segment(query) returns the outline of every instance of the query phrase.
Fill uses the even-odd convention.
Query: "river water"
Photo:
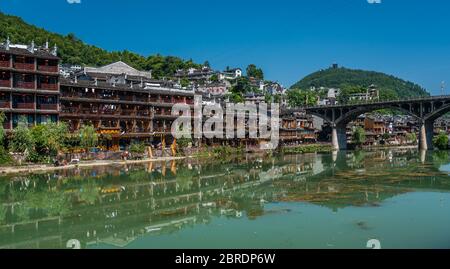
[[[420,152],[413,150],[388,150],[368,152],[342,152],[338,154],[278,155],[272,157],[251,155],[231,160],[194,159],[170,162],[64,171],[41,174],[8,176],[0,178],[0,248],[179,248],[183,249],[198,248],[283,248],[316,248],[320,249],[347,248],[365,249],[369,240],[376,238],[383,248],[450,248],[450,161],[448,152]]]

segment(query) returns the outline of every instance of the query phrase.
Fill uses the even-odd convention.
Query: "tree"
[[[5,137],[5,132],[4,127],[3,125],[6,119],[6,117],[4,113],[5,112],[0,112],[0,146],[3,146],[3,142]]]
[[[30,129],[29,129],[27,120],[24,116],[19,119],[18,126],[13,130],[12,135],[12,137],[10,141],[10,149],[12,152],[21,153],[29,153],[33,151],[34,149],[35,142],[31,133]]]
[[[80,128],[79,132],[80,142],[81,147],[82,147],[87,150],[88,152],[89,148],[96,147],[98,143],[98,135],[95,129],[92,125],[84,125]]]
[[[218,82],[219,80],[219,78],[217,74],[213,74],[210,78],[210,81],[213,82]]]
[[[406,136],[407,142],[410,143],[416,143],[417,141],[417,137],[415,133],[408,133]]]
[[[248,65],[247,70],[246,68],[247,77],[252,77],[256,79],[263,80],[264,78],[264,74],[262,69],[255,67],[257,66],[253,64],[249,64],[251,65]]]
[[[366,136],[364,128],[360,127],[357,127],[354,131],[353,135],[353,139],[354,143],[358,146],[360,146],[364,144],[366,140]]]
[[[289,106],[294,107],[299,107],[307,105],[315,105],[317,104],[318,96],[314,91],[304,91],[300,89],[292,89],[287,92],[287,99]]]
[[[433,139],[433,142],[434,146],[440,150],[446,150],[448,149],[449,139],[447,134],[442,132],[438,136]]]
[[[38,125],[34,126],[31,130],[32,137],[35,143],[35,152],[41,157],[55,157],[61,149],[65,143],[67,132],[68,134],[68,128],[66,123],[60,122],[62,123],[50,123]]]

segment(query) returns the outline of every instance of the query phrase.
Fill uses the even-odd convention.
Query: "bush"
[[[433,139],[433,142],[434,146],[440,150],[446,150],[448,149],[449,139],[447,134],[446,133],[442,133]]]
[[[35,143],[33,139],[33,135],[28,127],[26,120],[21,119],[19,122],[18,127],[13,130],[12,137],[10,141],[10,149],[12,152],[21,153],[30,152],[34,151],[34,147]]]
[[[357,127],[354,132],[353,135],[353,140],[356,145],[360,146],[364,144],[366,140],[366,136],[364,128],[360,127]]]
[[[146,147],[147,146],[143,143],[139,142],[133,142],[129,147],[129,151],[132,153],[136,153],[141,154],[145,153]]]
[[[10,152],[7,152],[3,146],[0,146],[0,165],[4,165],[12,163],[12,159],[9,153]]]

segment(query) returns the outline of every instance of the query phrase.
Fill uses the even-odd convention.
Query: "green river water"
[[[320,249],[347,248],[365,249],[369,239],[378,239],[382,248],[450,248],[450,164],[448,152],[419,152],[415,150],[388,150],[368,152],[342,152],[338,154],[278,155],[272,157],[251,155],[229,161],[206,159],[192,159],[160,163],[62,171],[41,174],[4,176],[0,178],[0,248],[65,248],[70,247],[93,248],[177,248],[186,249],[209,248],[221,249],[236,248],[289,248],[316,248]]]

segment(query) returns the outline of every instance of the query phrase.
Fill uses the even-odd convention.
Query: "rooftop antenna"
[[[441,84],[441,95],[445,95],[445,81],[442,81]]]

